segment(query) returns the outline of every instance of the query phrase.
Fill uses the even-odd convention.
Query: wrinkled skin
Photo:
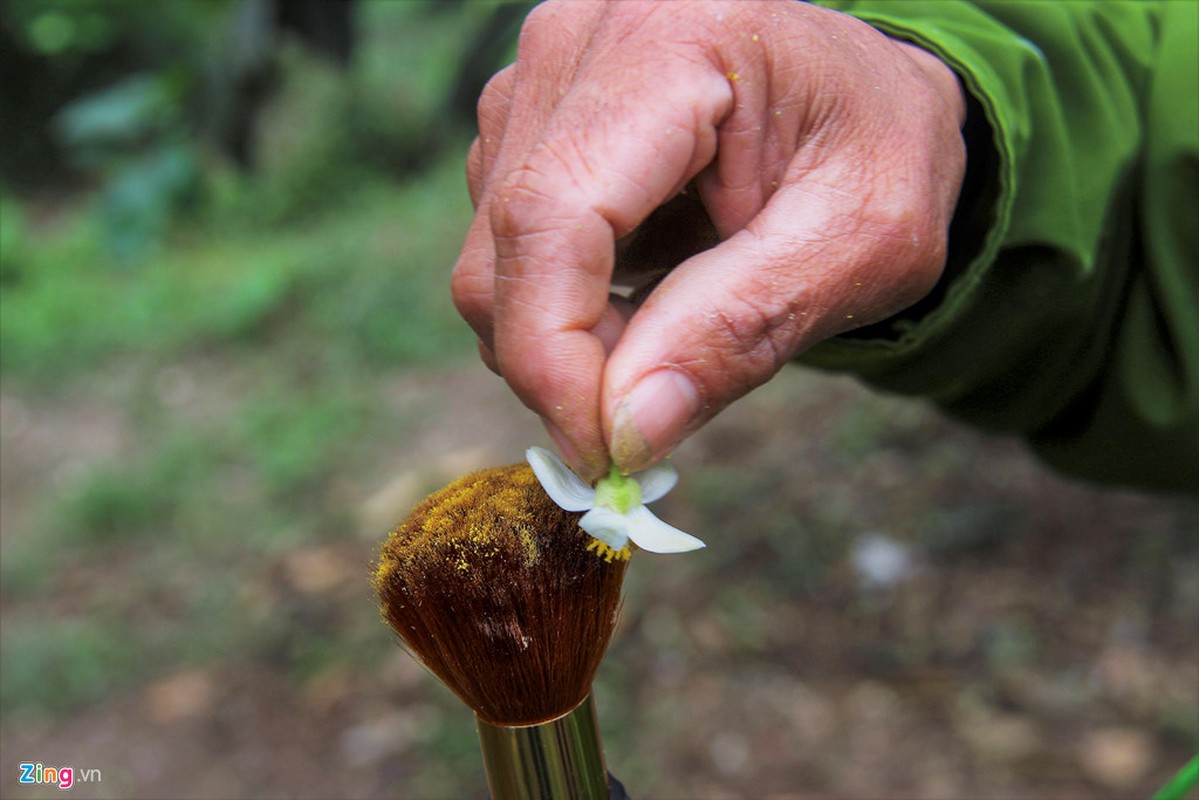
[[[842,14],[788,0],[686,2],[565,0],[538,6],[523,25],[516,63],[493,77],[479,102],[479,135],[468,157],[468,183],[477,212],[453,274],[454,303],[478,336],[482,357],[543,420],[568,462],[587,478],[599,477],[613,460],[624,472],[642,469],[659,460],[727,404],[770,379],[790,358],[823,339],[894,314],[928,293],[943,271],[948,229],[964,173],[964,100],[954,72],[932,55]],[[635,308],[609,296],[617,243],[683,189],[702,202],[720,243],[683,261]],[[681,224],[671,237],[701,237],[701,226]]]

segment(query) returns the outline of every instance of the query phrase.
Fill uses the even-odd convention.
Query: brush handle
[[[501,726],[476,718],[489,787],[493,800],[610,800],[609,785],[592,696],[588,696],[578,707],[559,718],[530,726]],[[615,798],[624,797],[622,788]]]

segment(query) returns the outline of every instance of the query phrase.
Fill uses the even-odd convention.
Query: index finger
[[[534,146],[490,196],[490,221],[495,247],[495,354],[501,373],[521,399],[562,432],[577,454],[577,467],[589,474],[603,473],[609,461],[599,414],[605,349],[593,332],[607,306],[615,240],[629,232],[714,158],[717,126],[732,106],[732,92],[724,75],[713,65],[648,48],[629,47],[625,50],[644,63],[608,59],[583,71]]]

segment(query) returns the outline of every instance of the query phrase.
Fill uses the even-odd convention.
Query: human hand
[[[735,399],[770,379],[788,360],[821,340],[892,315],[928,293],[943,270],[948,229],[964,171],[964,100],[953,71],[926,51],[889,38],[852,17],[790,0],[606,3],[573,0],[543,4],[528,15],[515,64],[492,78],[479,103],[480,134],[468,158],[468,183],[477,212],[453,275],[454,303],[478,335],[482,357],[543,420],[568,462],[587,478],[602,475],[610,460],[628,472],[648,467]],[[608,297],[618,242],[691,183],[721,241],[671,270],[633,313]],[[694,227],[675,234],[683,240],[703,235]]]

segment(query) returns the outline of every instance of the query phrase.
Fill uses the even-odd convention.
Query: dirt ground
[[[1049,473],[1016,443],[959,427],[919,404],[870,394],[851,381],[794,369],[727,411],[676,455],[683,482],[654,510],[710,545],[697,555],[634,558],[621,623],[595,687],[609,765],[635,798],[1147,798],[1199,745],[1199,505],[1191,500],[1093,488]],[[0,745],[0,794],[14,798],[62,796],[56,788],[18,786],[16,765],[24,759],[101,770],[100,783],[76,783],[71,796],[105,798],[437,798],[485,796],[469,712],[397,648],[386,645],[299,678],[264,656],[202,665],[183,663],[67,717],[6,720]],[[287,614],[298,638],[317,630],[352,641],[384,641],[365,576],[375,547],[393,519],[427,490],[470,468],[518,459],[523,447],[546,438],[498,380],[474,364],[387,377],[396,413],[424,415],[420,429],[358,475],[332,488],[357,520],[355,535],[298,549],[262,566],[259,584],[243,598],[247,615],[263,604]],[[6,446],[3,525],[13,531],[24,523],[28,484],[61,468],[43,444]],[[87,408],[98,454],[121,449],[119,418]],[[33,409],[34,423],[60,430],[80,409]]]

